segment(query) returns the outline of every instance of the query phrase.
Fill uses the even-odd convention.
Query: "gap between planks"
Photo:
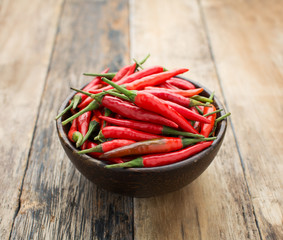
[[[53,38],[52,48],[51,53],[49,57],[48,65],[44,80],[44,86],[41,94],[40,101],[37,112],[36,119],[32,135],[29,149],[24,172],[19,191],[18,205],[15,211],[15,213],[13,219],[9,236],[9,240],[11,239],[12,234],[14,227],[15,221],[21,208],[21,199],[23,188],[24,183],[29,164],[30,156],[31,156],[31,152],[34,141],[35,134],[39,117],[39,111],[42,105],[43,99],[43,94],[46,88],[46,85],[48,77],[50,70],[51,61],[53,56],[55,47],[56,37],[57,36],[59,31],[59,27],[62,15],[66,0],[63,0],[60,7],[60,13],[57,22],[56,27],[56,31]]]
[[[210,55],[216,74],[217,80],[218,80],[222,96],[223,96],[225,108],[230,112],[226,96],[223,88],[223,84],[219,73],[214,55],[210,37],[209,34],[206,18],[203,9],[202,5],[201,0],[197,0],[197,1],[199,8],[201,18],[204,28],[209,50]],[[247,181],[246,172],[243,160],[243,156],[240,149],[239,145],[238,140],[231,115],[229,119],[231,128],[239,157],[242,169],[245,182],[247,189],[248,195],[252,206],[252,210],[259,236],[261,240],[263,239],[262,236],[255,210],[252,199],[249,185]]]

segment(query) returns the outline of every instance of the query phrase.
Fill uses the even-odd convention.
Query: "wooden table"
[[[283,121],[283,2],[278,0],[255,1],[180,0],[176,1],[148,0],[139,1],[81,0],[52,0],[48,1],[24,0],[13,1],[3,0],[0,4],[0,99],[1,105],[0,134],[1,138],[0,231],[0,239],[190,239],[283,239],[283,177]],[[162,196],[145,199],[135,199],[110,193],[98,188],[83,177],[72,165],[63,151],[57,136],[54,119],[60,104],[70,92],[69,86],[79,87],[90,79],[82,76],[83,72],[99,72],[107,66],[113,71],[130,62],[132,58],[141,59],[148,53],[152,54],[146,66],[158,64],[170,69],[181,66],[191,68],[185,76],[197,81],[213,90],[232,114],[222,148],[212,164],[197,180],[179,191]]]

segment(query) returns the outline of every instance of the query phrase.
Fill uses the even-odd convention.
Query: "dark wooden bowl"
[[[81,155],[77,154],[77,150],[67,137],[67,132],[71,125],[62,126],[62,121],[71,115],[68,113],[58,120],[56,124],[60,141],[68,157],[79,171],[88,179],[97,185],[97,186],[112,192],[133,197],[150,197],[175,191],[185,186],[190,183],[203,173],[204,171],[210,164],[218,152],[223,141],[227,125],[227,120],[224,120],[217,125],[216,134],[217,138],[210,147],[191,157],[180,162],[165,166],[149,168],[108,169],[104,167],[107,164],[101,160],[95,159],[85,154]],[[204,90],[202,95],[208,97],[212,93],[201,85],[190,80],[186,79],[191,82],[197,87],[202,87]],[[68,104],[69,100],[73,97],[75,93],[71,93],[60,107],[59,112],[61,112]],[[216,97],[214,97],[214,103],[216,108],[224,109],[222,105]],[[224,115],[226,111],[222,111],[217,117]]]

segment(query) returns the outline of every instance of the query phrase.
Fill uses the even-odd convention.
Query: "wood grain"
[[[283,5],[281,1],[238,1],[226,1],[223,5],[219,1],[201,0],[203,7],[214,56],[219,75],[229,108],[233,113],[233,122],[235,134],[238,141],[239,149],[242,159],[248,185],[262,237],[264,239],[283,239],[283,180],[282,175],[283,167],[282,163],[283,147],[283,129],[282,125],[283,111],[282,97],[283,87],[282,55],[283,47],[282,35],[283,23]],[[230,21],[224,21],[229,17]]]
[[[19,204],[19,196],[29,153],[42,92],[47,73],[59,16],[62,1],[26,1],[22,0],[16,1],[9,1],[5,0],[0,2],[0,24],[1,28],[0,35],[0,100],[1,104],[0,133],[0,149],[1,153],[0,164],[1,165],[0,172],[1,179],[0,190],[0,239],[8,239],[13,222],[14,217],[18,210]]]
[[[191,184],[179,191],[155,198],[134,200],[135,213],[135,239],[256,239],[260,238],[253,212],[253,206],[249,194],[231,127],[229,126],[223,145],[214,161],[204,174]],[[190,71],[186,76],[207,86],[212,90],[215,90],[217,96],[223,99],[215,67],[210,51],[200,7],[197,1],[133,1],[131,7],[132,29],[132,55],[138,58],[149,52],[153,55],[147,64],[162,64],[167,68],[182,67],[189,67]]]
[[[70,93],[69,85],[78,87],[91,79],[81,77],[82,72],[101,71],[108,65],[113,71],[129,61],[128,14],[128,1],[89,1],[67,1],[64,5],[49,72],[43,95],[33,143],[29,159],[29,163],[24,182],[19,213],[16,217],[13,231],[11,235],[14,240],[19,238],[28,239],[132,239],[132,198],[124,197],[98,189],[81,175],[74,167],[64,153],[57,136],[54,119],[62,101]]]

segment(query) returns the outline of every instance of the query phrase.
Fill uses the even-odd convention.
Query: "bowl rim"
[[[221,142],[225,134],[227,126],[227,118],[220,122],[218,128],[218,132],[217,137],[209,147],[194,155],[181,161],[177,162],[167,165],[147,168],[146,167],[142,168],[104,168],[107,164],[102,160],[94,158],[85,154],[79,155],[76,153],[78,149],[74,147],[74,146],[68,138],[63,128],[62,123],[62,116],[56,122],[57,132],[59,136],[64,142],[66,147],[79,157],[80,161],[82,160],[95,165],[104,169],[110,172],[140,173],[147,173],[159,171],[160,172],[169,171],[173,171],[175,170],[191,164],[197,162],[202,159],[216,148]],[[188,81],[192,83],[197,87],[203,88],[203,91],[208,93],[210,95],[212,92],[201,84],[190,79],[178,76],[178,78]],[[77,93],[73,90],[63,102],[60,107],[58,112],[61,112],[67,105],[70,99]],[[214,101],[219,109],[224,109],[218,114],[222,117],[226,112],[222,104],[218,98],[214,95]],[[84,86],[79,89],[82,89],[85,85]]]

